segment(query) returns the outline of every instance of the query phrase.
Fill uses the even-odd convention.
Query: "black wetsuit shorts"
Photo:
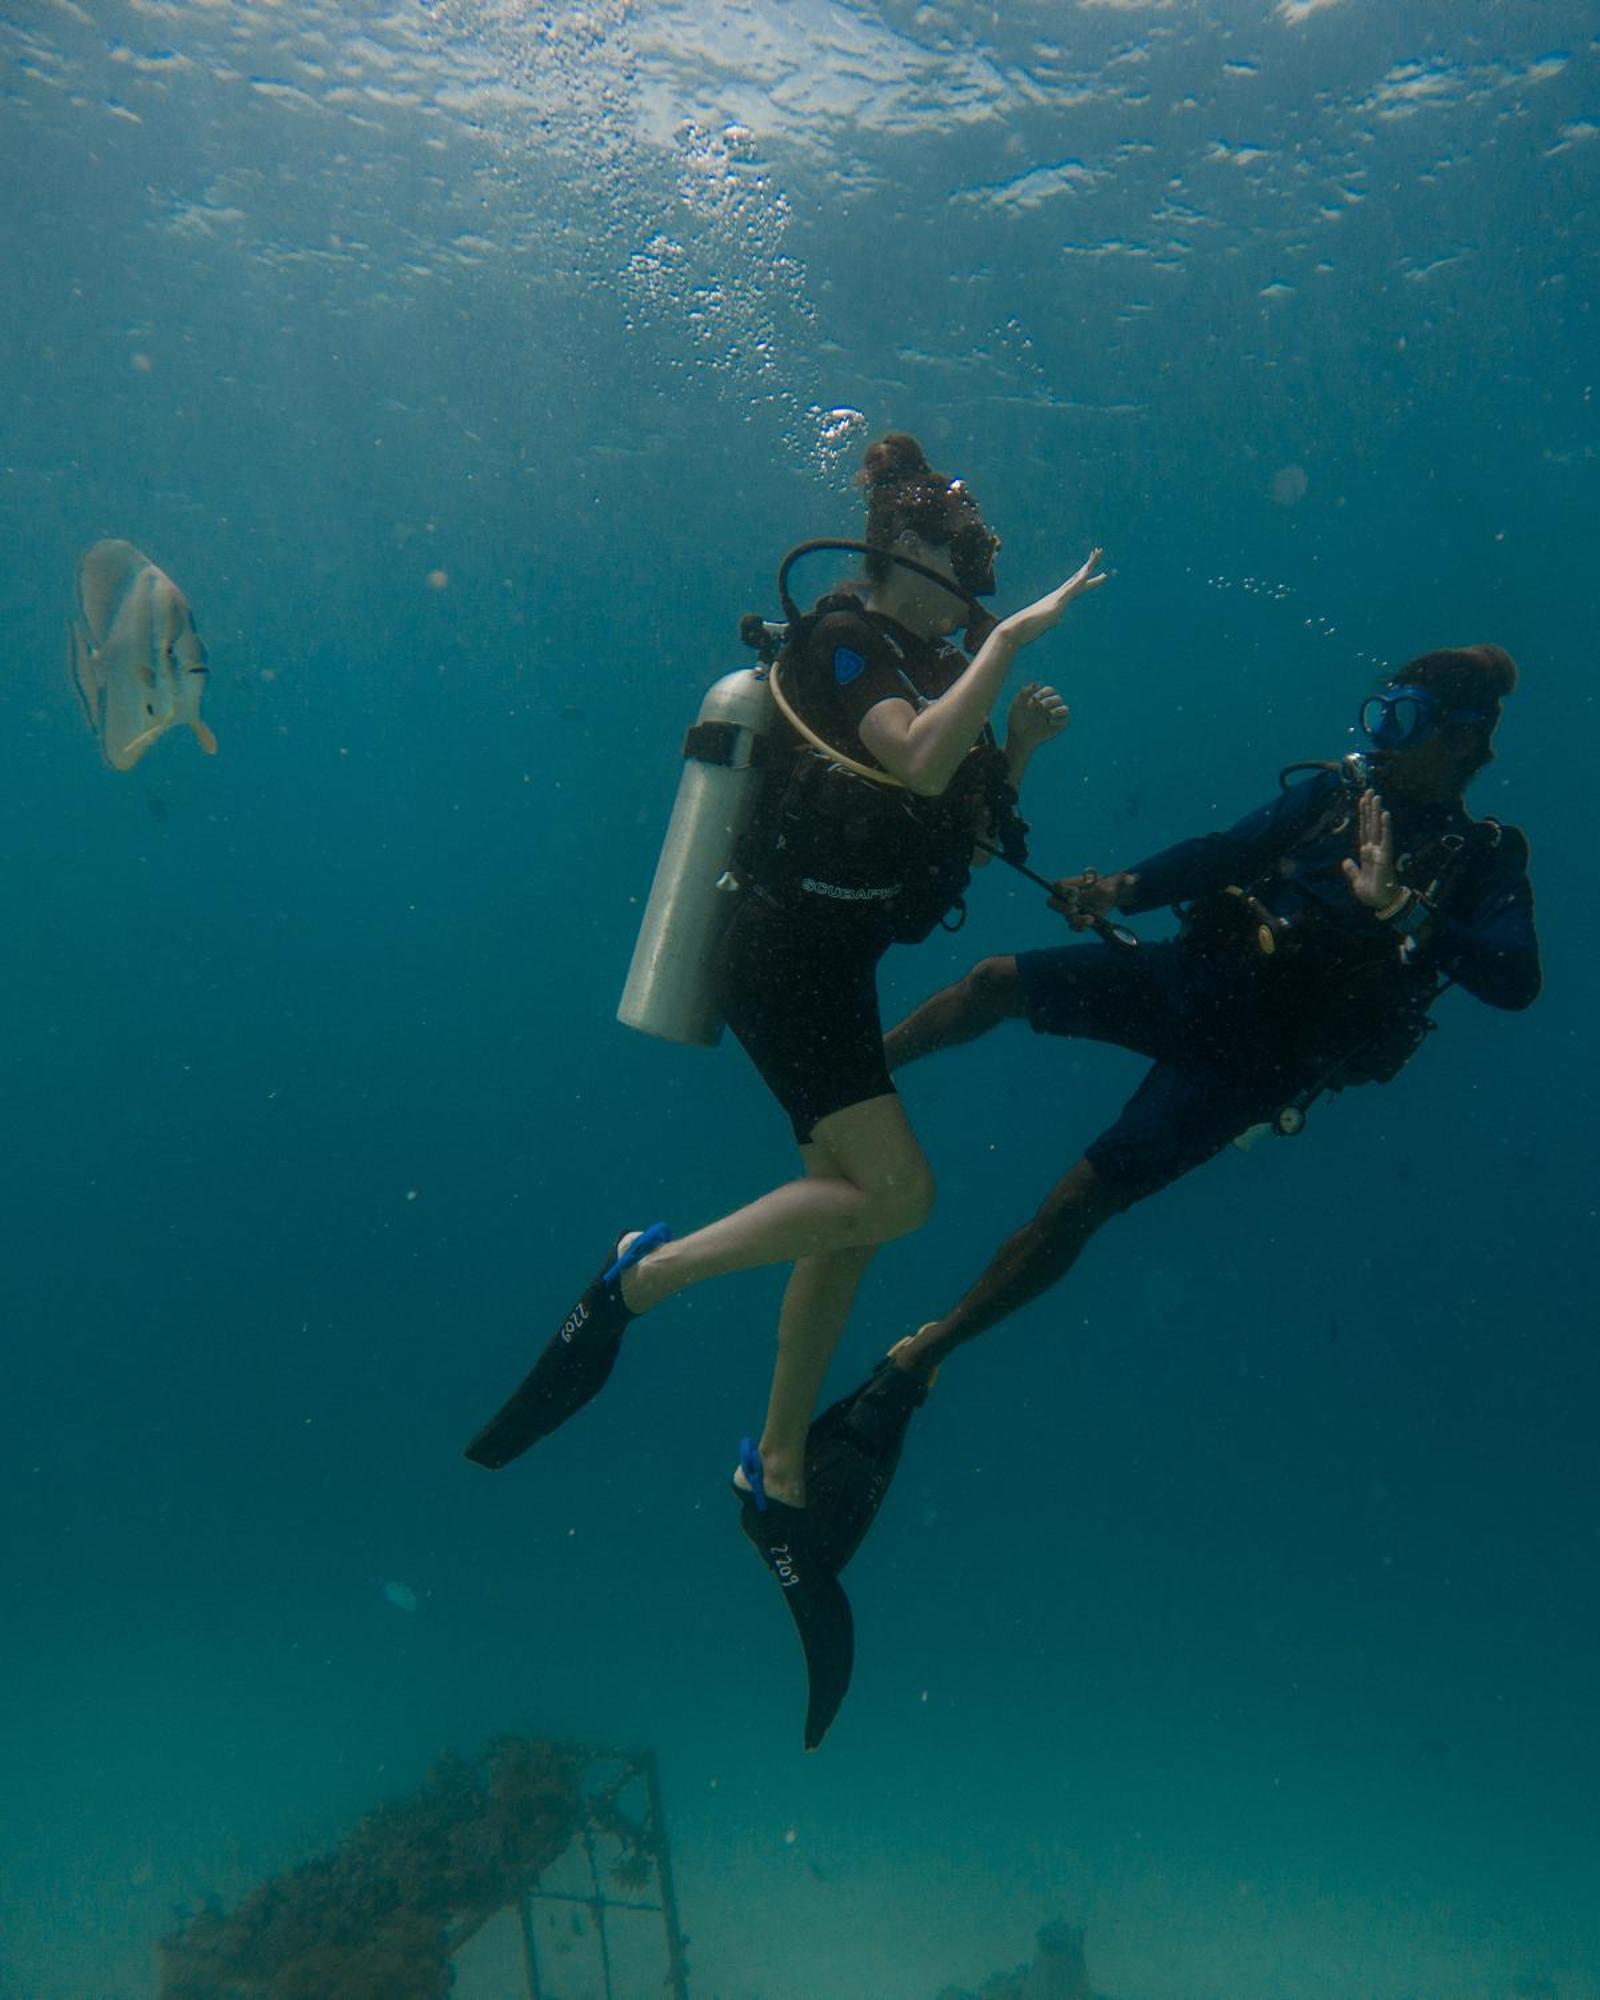
[[[883,1052],[876,970],[890,939],[880,911],[802,913],[768,903],[758,892],[746,890],[723,945],[719,975],[724,1018],[791,1121],[798,1144],[810,1143],[816,1123],[833,1113],[894,1091]]]
[[[1016,961],[1031,1025],[1038,1032],[1107,1042],[1154,1059],[1154,1065],[1112,1126],[1089,1146],[1086,1156],[1102,1179],[1131,1202],[1152,1194],[1208,1160],[1251,1126],[1271,1120],[1304,1080],[1281,1056],[1277,1040],[1238,985],[1214,977],[1192,951],[1175,943],[1147,943],[1134,952],[1119,952],[1097,941],[1019,954]]]

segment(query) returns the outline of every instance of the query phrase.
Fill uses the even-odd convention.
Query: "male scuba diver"
[[[1109,1042],[1152,1058],[1153,1066],[1119,1116],[1053,1188],[1032,1220],[1006,1241],[954,1309],[899,1343],[861,1387],[819,1417],[808,1438],[807,1473],[813,1506],[827,1511],[844,1561],[860,1543],[892,1479],[907,1426],[944,1358],[1059,1282],[1101,1225],[1189,1172],[1259,1125],[1293,1135],[1320,1094],[1394,1077],[1428,1035],[1432,1002],[1451,984],[1496,1008],[1522,1010],[1542,985],[1525,835],[1515,828],[1468,817],[1462,793],[1492,758],[1492,737],[1518,669],[1503,649],[1484,645],[1428,652],[1392,675],[1359,711],[1370,751],[1333,764],[1291,766],[1280,778],[1280,795],[1226,831],[1189,839],[1117,873],[1085,872],[1055,884],[1052,904],[1075,930],[1106,927],[1110,915],[1176,906],[1182,921],[1177,940],[1115,949],[1087,942],[987,959],[920,1006],[885,1038],[891,1069],[984,1034],[1004,1021],[1025,1018],[1036,1032]]]

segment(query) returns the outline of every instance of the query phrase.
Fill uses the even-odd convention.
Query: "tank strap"
[[[695,723],[686,732],[682,753],[685,759],[720,767],[742,769],[760,765],[766,761],[768,753],[767,741],[744,724],[721,720]]]

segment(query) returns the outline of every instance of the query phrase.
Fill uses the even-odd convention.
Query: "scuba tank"
[[[738,886],[730,872],[738,844],[750,821],[761,790],[762,766],[776,712],[765,668],[741,668],[722,677],[709,690],[683,744],[684,768],[616,1017],[626,1025],[675,1043],[715,1046],[723,1033],[713,981],[717,950],[737,902]]]

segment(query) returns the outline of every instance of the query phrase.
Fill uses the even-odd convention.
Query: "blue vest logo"
[[[839,646],[833,652],[833,664],[836,681],[839,686],[847,685],[859,676],[864,670],[866,663],[864,656],[852,649],[844,646]]]

